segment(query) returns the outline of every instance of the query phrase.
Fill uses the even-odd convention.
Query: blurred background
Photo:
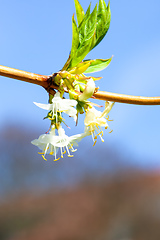
[[[93,147],[92,139],[88,137],[80,143],[74,158],[65,157],[58,162],[54,162],[51,156],[46,163],[38,153],[38,149],[29,142],[48,130],[50,122],[42,118],[47,114],[44,110],[37,108],[32,102],[48,103],[48,95],[41,87],[0,76],[1,87],[0,92],[0,240],[23,240],[27,239],[50,240],[107,240],[160,240],[160,154],[159,139],[160,127],[159,123],[160,115],[160,106],[140,106],[115,103],[110,115],[112,133],[104,132],[104,144],[100,141]],[[156,0],[150,1],[141,0],[137,2],[124,0],[125,1],[111,1],[112,20],[109,31],[103,41],[86,58],[108,58],[114,55],[112,62],[107,69],[93,75],[103,77],[97,84],[101,90],[134,95],[149,96],[158,96],[160,92],[160,33],[159,29],[160,17],[160,2]],[[72,40],[71,17],[75,12],[73,0],[62,1],[42,0],[15,1],[7,0],[1,1],[0,16],[0,64],[6,66],[40,74],[48,75],[61,69],[68,57]],[[83,116],[75,128],[73,120],[67,119],[67,123],[72,128],[66,133],[70,135],[83,132]],[[86,10],[90,2],[81,0],[82,7]],[[92,0],[92,9],[98,1]],[[104,105],[99,100],[97,104]]]

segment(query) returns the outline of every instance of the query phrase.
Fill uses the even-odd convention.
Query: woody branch
[[[42,75],[19,70],[13,68],[7,67],[0,65],[0,75],[3,76],[19,80],[27,82],[41,86],[47,90],[48,92],[55,91],[52,89],[56,89],[59,87],[50,82],[51,76],[47,75]],[[117,102],[130,104],[145,105],[160,105],[160,97],[149,97],[135,96],[122,94],[107,92],[103,91],[99,91],[93,94],[94,99],[95,98],[101,100]]]

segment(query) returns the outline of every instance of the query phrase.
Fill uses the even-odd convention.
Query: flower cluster
[[[88,53],[100,43],[108,31],[110,24],[111,17],[110,6],[110,1],[107,6],[104,0],[99,1],[99,5],[97,5],[91,13],[90,10],[90,4],[86,13],[85,13],[78,0],[74,0],[75,4],[77,20],[77,24],[73,14],[72,21],[72,47],[68,58],[62,69],[59,72],[55,73],[50,77],[49,86],[46,90],[50,93],[49,104],[34,103],[39,107],[48,111],[47,117],[51,122],[50,128],[47,133],[42,135],[37,139],[32,141],[32,144],[38,146],[41,150],[42,157],[46,160],[46,154],[54,155],[54,160],[56,161],[66,153],[71,158],[76,150],[73,146],[77,146],[79,141],[86,136],[91,135],[95,146],[98,135],[103,143],[103,126],[106,130],[108,127],[109,116],[107,116],[111,109],[114,103],[106,102],[104,111],[103,112],[96,110],[92,102],[88,101],[98,89],[95,86],[95,80],[102,79],[89,76],[85,76],[85,74],[96,72],[105,69],[111,62],[112,58],[106,59],[83,60]],[[84,133],[71,136],[67,136],[62,126],[63,123],[66,124],[63,117],[63,113],[68,115],[73,118],[77,126],[78,120],[78,115],[85,113],[85,118],[84,123],[85,127]],[[64,99],[64,92],[69,93],[69,99]],[[53,95],[55,85],[58,91]],[[58,156],[58,150],[60,153]]]
[[[76,94],[74,96],[73,91],[70,95],[73,99],[64,99],[62,96],[62,91],[57,91],[53,97],[49,104],[43,104],[34,102],[35,105],[45,110],[48,110],[48,115],[44,118],[48,118],[51,122],[50,128],[48,132],[39,136],[39,138],[32,141],[31,143],[37,146],[42,152],[38,153],[42,155],[43,159],[46,160],[46,154],[53,155],[54,157],[54,161],[56,161],[63,157],[64,154],[67,153],[68,157],[73,157],[73,153],[78,150],[74,146],[78,147],[78,142],[83,138],[87,136],[91,135],[95,146],[97,140],[97,136],[99,136],[103,143],[103,134],[102,127],[108,128],[108,117],[106,117],[114,104],[110,102],[106,102],[105,106],[105,110],[103,112],[99,111],[94,108],[92,103],[88,101],[88,98],[92,96],[95,90],[95,84],[93,79],[89,78],[85,85],[84,91],[77,96],[78,90],[75,90]],[[84,133],[78,134],[71,136],[66,136],[64,128],[63,130],[62,125],[65,121],[61,114],[66,114],[73,118],[76,123],[77,123],[78,114],[85,112],[85,118],[84,123],[85,127]],[[80,88],[80,85],[77,86]]]

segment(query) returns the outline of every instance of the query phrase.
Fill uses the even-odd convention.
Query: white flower
[[[60,149],[60,155],[62,159],[64,154],[67,152],[68,157],[73,157],[70,152],[74,152],[78,150],[76,149],[74,149],[73,146],[74,145],[78,146],[78,142],[87,135],[87,132],[80,134],[75,135],[68,137],[65,133],[64,129],[60,126],[58,130],[58,135],[55,134],[55,127],[52,127],[52,128],[49,134],[45,134],[41,135],[38,139],[33,140],[31,143],[34,145],[38,146],[42,151],[42,153],[41,153],[44,160],[46,160],[45,155],[47,154],[52,155],[56,156],[55,157],[54,161],[56,161],[60,159],[61,158],[57,158],[57,154],[59,147]]]
[[[64,129],[60,126],[58,130],[58,134],[59,134],[58,138],[55,143],[55,146],[60,148],[61,156],[61,158],[63,158],[63,154],[65,154],[67,152],[68,157],[72,157],[74,156],[70,154],[70,151],[73,152],[77,151],[77,149],[74,149],[73,146],[74,145],[78,146],[78,142],[87,135],[86,133],[78,134],[68,137],[65,133]]]
[[[55,113],[57,118],[57,112],[64,112],[70,116],[76,121],[77,117],[77,111],[74,107],[77,105],[77,101],[75,100],[67,99],[63,99],[60,97],[60,93],[58,91],[54,96],[54,98],[52,100],[52,104],[43,104],[34,102],[34,104],[43,109],[50,111],[52,110],[54,115]]]
[[[42,154],[43,159],[46,160],[45,155],[47,154],[51,154],[51,156],[54,152],[55,158],[56,160],[56,154],[58,149],[54,146],[51,144],[54,140],[55,142],[58,136],[57,137],[55,133],[55,129],[53,126],[49,134],[43,134],[39,136],[39,138],[32,141],[30,142],[34,145],[39,147],[39,149],[43,150],[41,151],[43,152],[38,154]]]
[[[91,77],[87,82],[85,89],[81,95],[79,96],[78,100],[80,101],[84,101],[91,97],[93,94],[95,90],[95,83],[93,79]]]
[[[98,135],[100,137],[102,142],[104,141],[102,137],[103,137],[103,132],[101,127],[105,127],[106,130],[108,128],[108,124],[107,122],[108,118],[105,117],[110,111],[111,110],[114,103],[108,102],[106,102],[105,106],[105,110],[102,112],[97,110],[93,107],[87,110],[86,115],[84,122],[85,125],[88,130],[89,128],[90,133],[92,136],[93,142],[94,140],[94,146]]]

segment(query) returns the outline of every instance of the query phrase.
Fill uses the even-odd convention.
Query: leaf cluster
[[[67,70],[72,69],[79,65],[88,53],[101,42],[104,37],[109,29],[111,17],[110,6],[110,1],[107,6],[104,0],[99,0],[99,4],[97,7],[97,3],[92,13],[90,10],[91,6],[91,3],[89,6],[85,14],[84,11],[78,0],[74,0],[75,4],[77,20],[77,24],[74,16],[73,14],[72,21],[72,45],[70,54],[68,59],[66,63],[63,68],[63,70]],[[83,67],[86,68],[85,74],[86,73],[88,73],[102,70],[104,68],[110,63],[111,59],[112,58],[108,59],[105,59],[87,60],[83,63]]]

